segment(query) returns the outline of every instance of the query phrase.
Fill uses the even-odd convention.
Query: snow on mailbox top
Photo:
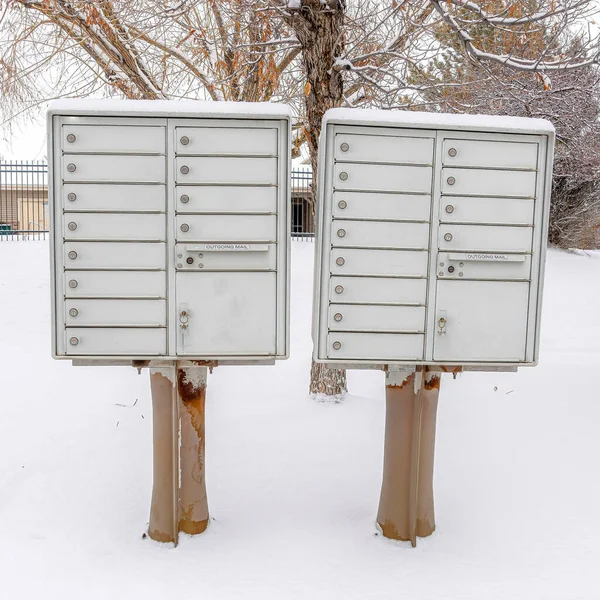
[[[334,124],[371,125],[395,127],[401,126],[431,129],[442,129],[484,131],[490,131],[531,134],[553,134],[555,130],[551,122],[543,119],[489,115],[454,114],[420,112],[393,110],[360,110],[340,108],[327,110],[322,125]]]

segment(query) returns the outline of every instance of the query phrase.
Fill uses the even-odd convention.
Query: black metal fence
[[[49,227],[47,165],[46,161],[8,161],[0,160],[0,242],[5,241],[46,239]],[[291,217],[292,217],[291,232],[292,238],[306,241],[314,239],[315,224],[310,201],[312,173],[310,168],[299,168],[292,170]]]

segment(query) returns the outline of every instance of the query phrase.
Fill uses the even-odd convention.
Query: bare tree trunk
[[[327,110],[341,105],[343,98],[343,79],[340,71],[334,67],[337,58],[343,55],[345,46],[344,9],[339,6],[339,2],[329,2],[327,6],[319,0],[304,0],[301,9],[288,18],[288,22],[294,30],[302,48],[302,61],[306,76],[305,95],[306,118],[305,135],[309,146],[312,170],[311,209],[314,217],[316,210],[318,156],[319,138],[323,116]],[[313,362],[311,370],[310,393],[340,398],[347,392],[345,371],[340,369],[329,369],[322,365]]]

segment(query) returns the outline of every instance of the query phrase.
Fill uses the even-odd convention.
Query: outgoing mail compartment
[[[426,277],[428,266],[428,251],[379,250],[369,249],[333,248],[331,252],[331,274],[336,275],[392,276],[405,277]]]
[[[531,198],[535,197],[536,187],[536,171],[508,171],[485,169],[473,169],[443,168],[442,173],[442,193],[455,195],[496,196]]]
[[[463,361],[502,361],[517,362],[525,360],[528,312],[529,304],[529,282],[483,281],[456,281],[438,281],[437,286],[436,317],[436,331],[434,341],[434,360]],[[445,318],[444,335],[438,333],[439,321]]]
[[[330,278],[329,289],[329,298],[331,302],[375,304],[387,304],[424,305],[426,299],[427,279],[410,279],[375,277],[348,277],[334,276]]]
[[[534,215],[534,199],[505,198],[463,197],[442,196],[440,207],[440,222],[451,223],[455,222],[464,223],[499,224],[533,225]]]
[[[338,191],[333,194],[333,214],[335,218],[348,218],[392,220],[405,221],[430,221],[431,197],[427,195],[417,195],[386,193],[344,192]]]
[[[481,140],[450,139],[445,139],[443,146],[443,164],[449,166],[482,167],[516,169],[528,169],[535,170],[537,166],[538,145],[534,143]]]
[[[68,240],[109,240],[142,241],[164,241],[166,237],[166,220],[164,214],[146,214],[142,215],[130,214],[115,214],[105,213],[93,214],[65,213],[63,217],[63,237]]]
[[[104,153],[157,154],[164,154],[166,150],[166,136],[164,127],[158,126],[102,125],[62,125],[62,143],[64,152]]]
[[[432,186],[432,168],[419,166],[403,166],[368,164],[336,163],[334,171],[334,180],[333,185],[336,190],[357,190],[431,194]]]
[[[392,306],[382,305],[378,306],[362,305],[331,304],[329,311],[329,331],[363,331],[386,332],[423,332],[425,323],[425,308],[412,306]]]
[[[65,329],[66,345],[66,354],[78,356],[154,356],[166,354],[166,328],[83,328],[69,327]]]
[[[337,161],[347,161],[401,164],[414,164],[433,165],[434,138],[378,135],[337,134],[335,140],[335,157]]]
[[[523,227],[464,225],[457,225],[445,224],[439,226],[439,250],[462,250],[486,252],[531,252],[532,246],[532,237],[533,229],[529,227]]]
[[[112,299],[66,299],[65,304],[65,323],[69,326],[166,326],[166,300],[134,300]]]
[[[221,183],[231,185],[241,184],[252,185],[275,185],[277,181],[277,158],[252,158],[230,157],[176,157],[176,182],[182,184],[198,184]]]
[[[104,211],[127,212],[164,212],[166,207],[166,189],[164,185],[123,185],[101,184],[64,184],[62,188],[63,208],[67,211]]]
[[[408,223],[386,222],[334,220],[332,226],[332,245],[336,247],[400,248],[413,249],[427,249],[429,245],[429,223]]]
[[[277,129],[253,128],[203,127],[178,127],[175,132],[176,140],[176,151],[178,155],[237,155],[274,156],[278,155],[277,136]]]
[[[277,187],[225,186],[181,186],[176,188],[177,212],[182,213],[277,213]]]
[[[176,219],[177,227],[177,240],[185,241],[234,242],[238,241],[251,242],[275,242],[277,238],[277,215],[177,215]]]
[[[423,359],[424,335],[420,334],[374,333],[363,333],[331,332],[328,336],[328,357],[334,359],[361,360],[402,361]]]
[[[165,271],[66,271],[65,276],[65,297],[70,298],[92,297],[99,298],[131,298],[135,297],[156,298],[165,298],[167,278]]]
[[[176,279],[176,300],[179,313],[185,310],[188,318],[188,328],[178,332],[178,354],[214,357],[230,355],[236,356],[251,355],[276,355],[276,273],[230,273],[178,272]]]
[[[277,266],[276,244],[235,244],[210,243],[206,244],[176,244],[177,268],[181,270],[226,271],[233,271],[276,270]]]
[[[166,243],[90,242],[66,242],[63,246],[65,269],[85,269],[149,269],[164,270],[166,266]]]
[[[165,183],[166,163],[164,156],[95,155],[71,155],[65,154],[62,158],[62,177],[65,182],[88,182],[131,183],[135,182],[144,183]]]
[[[438,274],[445,279],[477,279],[500,280],[530,280],[532,255],[520,254],[471,252],[455,253],[441,252],[438,255]]]

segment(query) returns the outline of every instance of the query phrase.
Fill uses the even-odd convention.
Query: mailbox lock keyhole
[[[183,330],[187,329],[189,321],[189,314],[187,311],[183,310],[184,311],[181,311],[179,319],[181,328]]]
[[[446,335],[446,327],[447,323],[446,318],[442,317],[438,320],[438,334],[441,335]]]

